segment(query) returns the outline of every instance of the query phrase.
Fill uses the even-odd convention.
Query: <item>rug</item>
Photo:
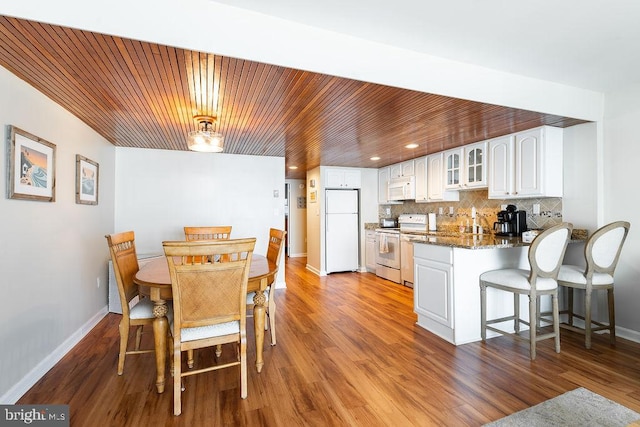
[[[632,422],[640,420],[640,413],[635,412],[617,403],[592,392],[584,388],[578,388],[546,401],[493,422],[484,425],[488,427],[498,427],[567,426],[612,426],[626,426]]]

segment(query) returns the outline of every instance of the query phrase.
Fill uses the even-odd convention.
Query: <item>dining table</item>
[[[165,371],[168,327],[167,312],[167,301],[172,300],[172,284],[166,257],[162,256],[148,260],[142,265],[134,277],[134,281],[138,286],[140,294],[149,297],[154,304],[153,312],[154,316],[153,328],[156,364],[156,385],[158,393],[163,393],[165,386]],[[269,260],[264,256],[252,253],[247,289],[247,292],[255,292],[253,299],[254,307],[253,311],[256,352],[256,369],[259,374],[263,366],[263,354],[264,332],[266,312],[266,298],[264,292],[269,284],[273,283],[278,270],[276,263]]]

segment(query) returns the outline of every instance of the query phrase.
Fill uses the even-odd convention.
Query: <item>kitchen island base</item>
[[[417,324],[453,344],[458,345],[481,340],[480,295],[479,276],[486,271],[507,268],[529,268],[527,246],[500,248],[466,249],[448,246],[414,242],[414,269],[415,273],[414,292],[414,310],[417,315]],[[505,317],[513,313],[513,294],[495,289],[487,289],[487,317],[492,318]],[[528,318],[528,298],[520,298],[520,314],[522,318]],[[495,325],[506,331],[513,331],[513,321]],[[487,338],[500,335],[489,331]],[[544,300],[542,307],[543,311],[548,302]]]

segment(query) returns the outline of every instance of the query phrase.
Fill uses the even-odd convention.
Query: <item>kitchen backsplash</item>
[[[502,210],[501,205],[514,204],[518,210],[523,210],[527,212],[527,225],[529,229],[545,229],[562,222],[562,198],[519,199],[511,200],[488,199],[488,191],[484,190],[460,191],[460,201],[450,202],[416,203],[412,201],[406,201],[402,204],[396,205],[379,205],[379,218],[395,218],[404,213],[436,213],[437,230],[450,231],[457,230],[460,224],[466,225],[468,220],[472,224],[471,213],[472,206],[476,208],[478,224],[488,231],[493,230],[493,223],[497,221],[497,213]],[[533,214],[533,204],[540,204],[540,214]],[[453,207],[453,215],[449,214],[449,207]],[[391,210],[387,215],[387,208]],[[440,214],[440,208],[442,208],[442,214]]]

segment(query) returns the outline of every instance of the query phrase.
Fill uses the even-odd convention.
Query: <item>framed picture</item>
[[[310,194],[310,203],[315,203],[317,200],[317,191],[311,191]]]
[[[76,203],[79,204],[98,205],[99,164],[87,158],[77,154],[76,157]]]
[[[55,202],[55,162],[56,146],[49,142],[9,124],[7,128],[7,135],[8,191],[8,198],[51,202]]]

